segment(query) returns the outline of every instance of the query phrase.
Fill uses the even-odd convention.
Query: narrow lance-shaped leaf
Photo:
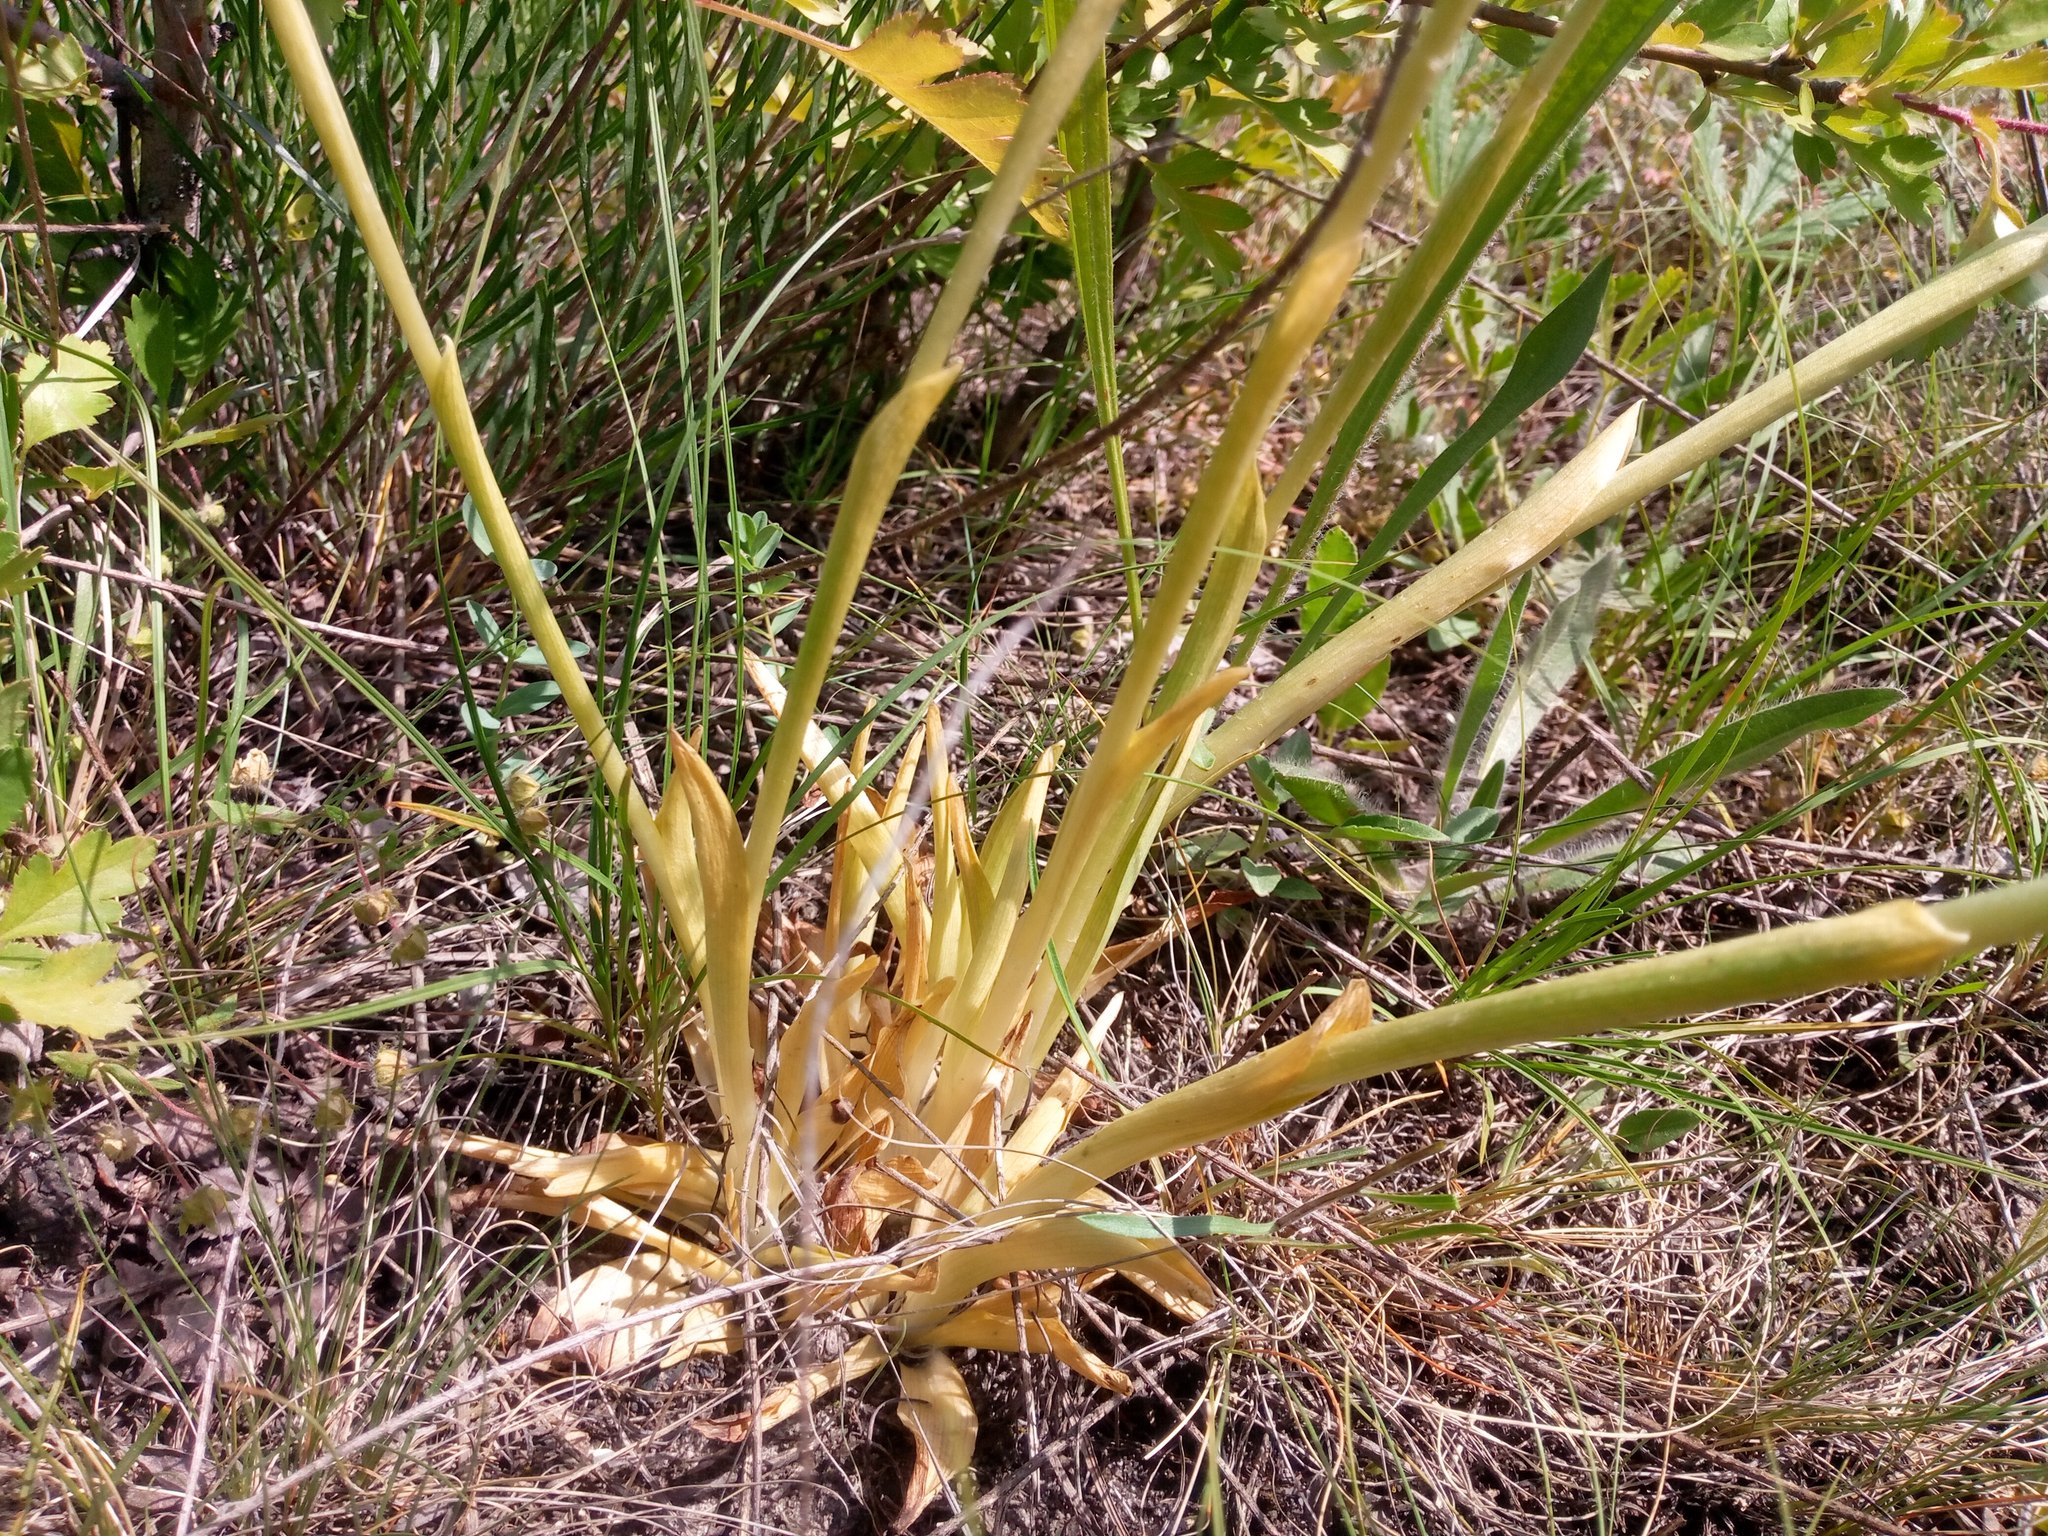
[[[744,849],[736,820],[717,777],[687,743],[674,736],[671,745],[677,771],[672,793],[681,793],[689,809],[696,875],[701,884],[704,912],[705,973],[700,993],[721,1111],[726,1121],[728,1206],[745,1232],[752,1227],[751,1184],[744,1170],[754,1156],[753,1133],[759,1116],[750,999],[755,910],[748,896]]]
[[[1534,576],[1534,572],[1525,573],[1511,591],[1482,654],[1453,733],[1452,741],[1442,772],[1439,789],[1439,816],[1447,819],[1454,808],[1471,753],[1509,675],[1515,643]]]
[[[1509,687],[1475,771],[1482,779],[1496,766],[1519,759],[1528,740],[1542,720],[1557,705],[1586,662],[1620,556],[1611,549],[1595,558],[1580,574],[1575,586],[1560,597],[1530,646]]]
[[[1321,478],[1287,554],[1296,561],[1312,545],[1339,490],[1408,368],[1434,328],[1443,308],[1538,173],[1672,8],[1673,0],[1608,0],[1574,6],[1503,112],[1496,134],[1446,196],[1416,250],[1388,290],[1372,323],[1274,486],[1272,501],[1288,508],[1320,466]]]
[[[1525,845],[1528,852],[1542,852],[1646,806],[1657,792],[1667,798],[1683,798],[1717,781],[1768,761],[1799,741],[1817,732],[1850,729],[1900,701],[1905,695],[1891,688],[1843,689],[1795,699],[1719,725],[1697,741],[1663,754],[1643,769],[1648,785],[1630,777],[1618,781],[1560,822],[1543,830]]]
[[[1512,514],[1311,656],[1309,663],[1283,676],[1203,741],[1208,760],[1173,798],[1175,815],[1213,781],[1342,692],[1395,645],[1423,631],[1407,627],[1418,616],[1454,612],[1568,539],[1599,525],[1799,409],[1802,403],[1891,358],[1994,295],[2048,266],[2048,218],[1995,242],[1687,430],[1624,466],[1598,440]],[[1494,537],[1514,524],[1513,534]]]
[[[1356,588],[1375,573],[1412,524],[1481,451],[1560,383],[1582,356],[1601,314],[1612,262],[1605,258],[1527,334],[1521,343],[1507,377],[1476,418],[1424,471],[1358,558],[1345,580]],[[1320,642],[1330,625],[1327,611],[1306,627],[1301,644],[1303,651]]]

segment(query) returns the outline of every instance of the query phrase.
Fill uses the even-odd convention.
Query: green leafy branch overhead
[[[1848,164],[1881,184],[1897,210],[1919,223],[1938,194],[1931,172],[1947,156],[1943,145],[1922,130],[1930,118],[1968,129],[1989,146],[2005,133],[2048,137],[2048,124],[1996,112],[1983,93],[2048,87],[2048,0],[2004,0],[1974,26],[1938,1],[1909,7],[1894,0],[1800,0],[1799,5],[1758,7],[1746,0],[1700,0],[1658,28],[1639,58],[1691,70],[1713,94],[1748,103],[1791,119],[1800,168],[1816,181]],[[1525,65],[1559,23],[1542,14],[1489,4],[1477,8],[1478,31],[1490,48],[1513,62]],[[1400,0],[1405,5],[1428,5],[1431,0]]]

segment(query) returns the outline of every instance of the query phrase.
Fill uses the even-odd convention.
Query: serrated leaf
[[[62,33],[21,51],[12,74],[22,97],[31,101],[53,101],[83,95],[90,85],[87,61],[80,45],[70,34]]]
[[[941,80],[967,63],[972,55],[956,36],[922,11],[892,17],[861,43],[845,48],[804,33],[795,34],[846,64],[960,146],[992,172],[998,169],[1023,112],[1025,96],[1016,79],[1003,73],[979,73]],[[1050,152],[1027,186],[1025,199],[1035,220],[1056,239],[1067,236],[1066,218],[1058,200],[1044,201],[1069,169],[1057,152]]]
[[[2002,0],[2001,4],[1990,7],[1984,23],[1972,34],[1972,41],[1995,52],[2001,52],[2035,43],[2048,36],[2048,0]]]
[[[33,352],[24,357],[17,371],[21,402],[23,452],[60,434],[90,426],[105,414],[111,403],[111,391],[120,378],[113,368],[109,344],[67,336],[60,341],[49,358]]]
[[[0,940],[104,932],[120,920],[119,901],[137,891],[156,852],[156,844],[148,838],[132,838],[116,843],[103,829],[95,829],[74,842],[62,865],[54,866],[46,855],[36,854],[17,876],[0,916]]]
[[[127,979],[105,980],[117,957],[112,943],[98,942],[43,954],[35,963],[22,965],[18,954],[10,955],[0,970],[0,1006],[12,1011],[17,1018],[47,1028],[64,1029],[88,1039],[98,1039],[134,1026],[140,1014],[135,1004],[142,991],[142,983]]]
[[[168,300],[149,290],[140,290],[131,297],[129,314],[124,324],[124,334],[137,369],[153,391],[159,404],[167,404],[177,376],[176,310]]]
[[[32,793],[33,785],[33,763],[27,747],[19,745],[0,747],[0,833],[11,829],[19,819]]]
[[[12,534],[0,534],[0,600],[11,599],[27,591],[42,579],[35,572],[45,553],[42,549],[21,550]],[[4,739],[5,732],[0,730],[0,739]]]
[[[2028,89],[2048,85],[2048,48],[2036,48],[2015,57],[1995,59],[1965,67],[1941,82],[1942,90],[1964,88],[1995,89]]]
[[[73,464],[65,467],[62,472],[64,477],[80,488],[88,502],[95,501],[122,482],[125,477],[121,471],[108,467]]]

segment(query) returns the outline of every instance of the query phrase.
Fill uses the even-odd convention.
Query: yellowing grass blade
[[[744,1440],[758,1428],[764,1432],[782,1423],[808,1405],[876,1371],[888,1358],[888,1350],[880,1341],[871,1337],[860,1339],[840,1357],[814,1369],[763,1398],[759,1412],[716,1419],[699,1419],[692,1426],[709,1438],[734,1443]]]
[[[707,963],[709,922],[687,797],[678,791],[673,777],[652,819],[652,844],[642,854],[650,863],[649,874],[658,891],[667,893],[661,903],[689,976],[703,977]],[[718,1077],[702,1015],[692,1014],[681,1026],[680,1033],[689,1056],[694,1079],[705,1091],[715,1117],[725,1113]],[[658,1072],[667,1059],[673,1041],[650,1030],[649,1062]]]
[[[978,1348],[1020,1353],[1048,1354],[1105,1390],[1127,1396],[1131,1390],[1130,1378],[1089,1351],[1075,1339],[1057,1312],[1057,1289],[1048,1285],[1002,1290],[980,1297],[963,1309],[912,1335],[906,1343],[935,1349]]]
[[[1029,891],[1043,811],[1060,748],[1053,746],[1040,755],[1027,781],[1012,792],[992,824],[981,851],[982,866],[993,886],[985,916],[976,922],[975,943],[955,990],[938,1016],[944,1037],[935,1100],[941,1112],[972,1100],[972,1085],[983,1081],[1009,1027],[981,1006]]]
[[[683,1142],[621,1143],[588,1154],[557,1159],[546,1174],[519,1169],[540,1180],[542,1193],[570,1199],[589,1199],[601,1194],[667,1197],[683,1210],[709,1210],[718,1193],[718,1173],[715,1161],[701,1149]]]
[[[1028,889],[1047,796],[1063,749],[1057,743],[1041,753],[1020,785],[1013,791],[991,823],[980,851],[980,860],[988,875],[997,903],[1014,907]]]
[[[963,1376],[945,1352],[935,1351],[901,1367],[902,1396],[897,1405],[897,1416],[914,1437],[915,1457],[911,1478],[893,1528],[906,1531],[946,1486],[958,1486],[970,1470],[979,1423]]]
[[[1165,1310],[1186,1322],[1199,1322],[1220,1306],[1220,1300],[1206,1277],[1187,1254],[1177,1247],[1128,1259],[1084,1277],[1083,1286],[1090,1289],[1113,1277],[1128,1281]]]
[[[715,1285],[731,1285],[741,1280],[740,1272],[703,1246],[655,1225],[606,1195],[565,1204],[564,1215],[580,1225],[621,1238],[663,1255]],[[541,1197],[552,1200],[560,1197]]]
[[[609,1329],[573,1350],[573,1356],[600,1373],[626,1367],[664,1348],[664,1365],[704,1352],[731,1353],[739,1347],[739,1336],[725,1303],[717,1301],[647,1316],[687,1299],[696,1276],[679,1270],[663,1255],[644,1251],[619,1262],[598,1265],[577,1276],[537,1312],[528,1332],[528,1343],[536,1348],[601,1326]]]
[[[837,1040],[844,1045],[850,1040],[854,1023],[864,1010],[863,993],[879,971],[879,958],[867,954],[840,971],[821,978],[801,1007],[782,1040],[776,1071],[775,1090],[777,1105],[785,1125],[792,1125],[811,1094],[822,1089],[831,1075],[825,1053],[827,1040]]]
[[[835,881],[835,898],[848,903],[859,901],[871,885],[877,890],[892,925],[900,931],[908,920],[903,904],[914,897],[899,875],[902,859],[902,842],[897,833],[903,806],[887,806],[879,795],[858,786],[858,771],[850,760],[842,756],[815,723],[807,724],[801,736],[801,758],[807,770],[818,777],[818,790],[840,808],[840,834],[853,864],[852,877],[844,886]],[[787,694],[777,669],[764,659],[747,652],[743,659],[750,682],[779,721],[787,707]],[[915,737],[907,762],[913,769],[920,746]],[[849,911],[841,919],[854,920]]]
[[[701,997],[721,1111],[727,1126],[727,1191],[751,1190],[743,1171],[750,1162],[759,1109],[754,1082],[755,1054],[751,1001],[752,963],[755,906],[748,892],[745,854],[739,828],[721,785],[699,755],[678,736],[671,735],[675,763],[674,788],[686,799],[705,905],[705,969]],[[742,1231],[748,1230],[756,1217],[743,1197],[725,1202]]]
[[[931,780],[929,811],[931,820],[930,863],[932,928],[929,967],[934,979],[958,977],[973,943],[965,875],[972,857],[962,796],[952,770],[940,714],[935,706],[927,711],[925,755]]]

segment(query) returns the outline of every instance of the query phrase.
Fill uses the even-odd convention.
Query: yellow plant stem
[[[1884,361],[2048,264],[2048,220],[2041,220],[1977,253],[1681,434],[1618,470],[1585,497],[1571,517],[1556,519],[1554,501],[1544,503],[1549,550],[1598,525],[1801,409],[1827,391]],[[1520,508],[1424,578],[1437,600],[1472,592],[1454,607],[1439,601],[1405,604],[1398,628],[1377,609],[1332,639],[1303,666],[1285,674],[1203,740],[1209,759],[1173,797],[1172,812],[1177,815],[1213,782],[1340,695],[1395,646],[1480,595],[1461,573],[1493,559],[1500,544],[1522,535],[1505,533],[1524,512]],[[1540,490],[1523,508],[1540,503]]]
[[[1558,35],[1530,65],[1501,114],[1484,149],[1458,179],[1430,219],[1423,250],[1408,261],[1385,293],[1370,325],[1283,468],[1266,501],[1268,526],[1276,531],[1317,466],[1324,460],[1342,427],[1440,274],[1440,263],[1464,244],[1559,80],[1600,18],[1601,0],[1578,0],[1565,18]],[[1468,18],[1461,13],[1457,22],[1461,32]]]
[[[786,679],[787,700],[765,755],[746,845],[749,881],[756,909],[765,889],[801,755],[804,732],[811,720],[882,515],[922,431],[957,376],[952,350],[1026,191],[1072,102],[1098,60],[1120,0],[1079,0],[1047,64],[1034,81],[1022,117],[920,339],[901,389],[864,430],[810,608],[796,661]]]
[[[986,997],[976,999],[981,1019],[964,1031],[992,1051],[1019,1020],[1028,1020],[1017,1068],[1028,1078],[1057,1038],[1059,973],[1042,964],[1049,950],[1068,977],[1090,972],[1109,927],[1095,920],[1107,886],[1120,898],[1159,821],[1146,782],[1174,743],[1155,734],[1146,753],[1131,753],[1148,719],[1176,710],[1194,690],[1211,688],[1228,636],[1252,582],[1261,549],[1232,549],[1255,525],[1246,514],[1260,504],[1257,457],[1311,347],[1327,328],[1357,268],[1366,225],[1475,7],[1461,0],[1428,14],[1415,47],[1394,74],[1372,141],[1328,210],[1262,339],[1178,531],[1088,767],[1077,784],[1032,905],[1019,921]],[[1229,563],[1223,587],[1237,594],[1235,607],[1204,595],[1185,638],[1182,627],[1198,591],[1217,582],[1218,549]],[[935,1115],[939,1126],[961,1108],[955,1096]],[[1166,658],[1178,642],[1182,649],[1169,674]]]
[[[1016,1225],[993,1244],[960,1248],[940,1259],[935,1290],[918,1300],[921,1318],[928,1321],[990,1279],[1014,1271],[1064,1268],[1062,1238],[1090,1265],[1098,1243],[1074,1239],[1074,1209],[1105,1179],[1150,1158],[1211,1141],[1273,1118],[1341,1084],[1425,1064],[1523,1045],[1629,1028],[1879,981],[1921,976],[1983,948],[2029,941],[2048,929],[2048,879],[1930,905],[1896,901],[1855,913],[1563,977],[1391,1020],[1373,1020],[1363,985],[1350,990],[1302,1036],[1153,1101],[1098,1130],[1019,1181],[1010,1199],[981,1218],[983,1225]]]

